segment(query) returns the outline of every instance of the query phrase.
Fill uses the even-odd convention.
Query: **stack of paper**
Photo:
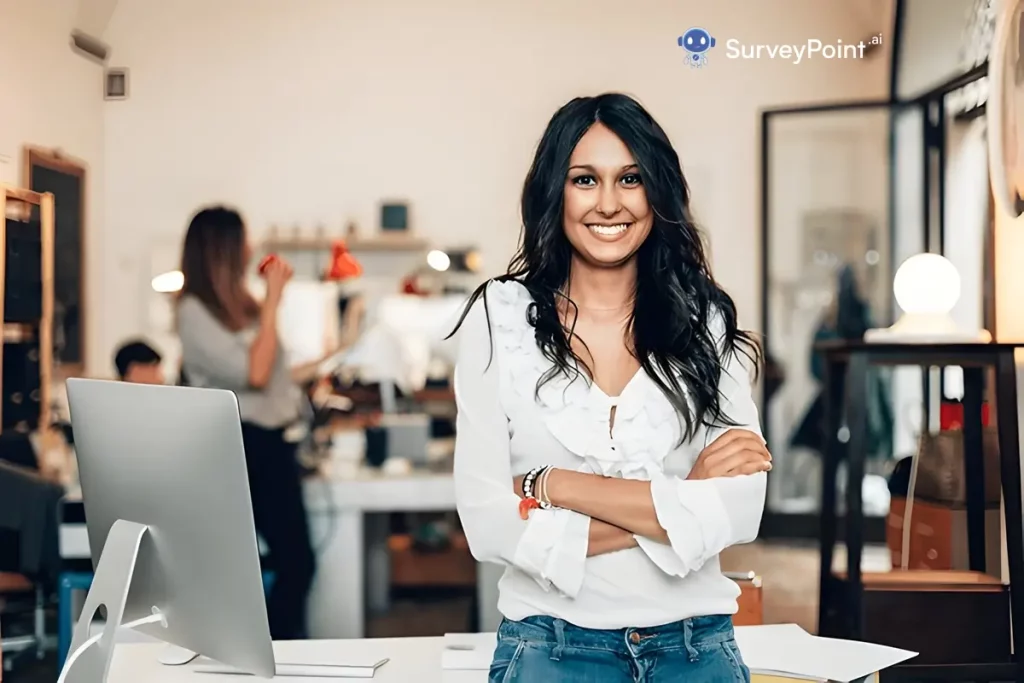
[[[313,679],[329,680],[350,679],[372,679],[377,669],[385,664],[390,660],[384,659],[332,664],[307,664],[277,663],[274,681],[290,681],[294,679],[305,681]],[[204,658],[196,665],[191,667],[191,671],[199,673],[218,674],[242,674],[238,669],[216,663],[208,663],[211,661]]]
[[[809,681],[847,683],[858,682],[880,671],[915,657],[917,653],[864,642],[824,638],[813,636],[794,624],[735,627],[736,640],[745,662],[751,671],[755,683],[774,683],[778,681]],[[496,644],[496,633],[481,633],[477,634],[445,634],[441,668],[451,670],[485,670],[489,668]]]
[[[812,636],[795,624],[735,627],[736,639],[745,663],[758,680],[768,681],[773,676],[782,679],[847,683],[860,681],[878,672],[915,657],[919,653],[858,641],[831,639]]]

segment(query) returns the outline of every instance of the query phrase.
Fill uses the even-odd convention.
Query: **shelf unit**
[[[272,237],[264,241],[261,245],[264,251],[279,251],[283,252],[294,251],[321,251],[329,253],[337,239],[343,239],[348,249],[353,252],[414,252],[426,250],[428,246],[427,240],[404,234],[398,234],[392,235],[383,234],[370,238],[321,237],[301,237],[291,238],[280,236]]]
[[[53,371],[54,266],[54,195],[50,193],[40,193],[0,183],[0,279],[0,319],[2,326],[0,337],[0,390],[3,389],[4,344],[25,343],[35,340],[39,372],[39,412],[37,429],[44,432],[50,424],[51,390]],[[40,318],[32,322],[8,323],[5,310],[7,279],[7,222],[9,202],[26,207],[29,215],[33,206],[39,208],[41,301]],[[0,399],[0,430],[3,424],[2,413],[5,401]]]

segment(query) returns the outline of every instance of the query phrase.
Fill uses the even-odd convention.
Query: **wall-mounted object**
[[[98,64],[104,64],[108,58],[109,52],[109,46],[99,39],[81,30],[76,30],[71,33],[70,40],[70,46],[72,51]]]
[[[152,278],[151,282],[151,286],[154,292],[165,294],[175,293],[182,289],[184,282],[184,274],[179,270],[173,270],[159,274]]]
[[[399,202],[384,202],[381,207],[381,229],[386,232],[399,231],[409,231],[409,213],[407,204]]]
[[[345,242],[348,249],[353,252],[414,252],[427,250],[427,241],[407,235],[395,233],[382,235],[378,237],[360,238],[346,238]],[[264,240],[260,246],[264,252],[322,252],[329,253],[333,248],[335,240],[330,238],[324,239],[292,238],[284,236],[279,236],[275,238]]]
[[[444,254],[449,258],[449,270],[454,273],[478,273],[482,267],[482,257],[479,251],[474,247],[461,247],[459,248],[448,248],[444,250]]]
[[[113,67],[105,70],[104,77],[104,100],[123,100],[127,99],[129,92],[129,69],[122,67]]]
[[[1024,213],[1024,0],[1004,0],[997,19],[989,61],[988,79],[990,91],[987,107],[990,176],[995,206],[998,213],[1015,220]]]
[[[440,272],[446,272],[451,266],[451,257],[444,251],[435,249],[428,252],[426,259],[428,266],[434,270]]]

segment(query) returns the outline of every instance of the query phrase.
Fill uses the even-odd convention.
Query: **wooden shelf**
[[[16,323],[3,323],[2,330],[3,343],[23,343],[34,340],[35,336],[35,330],[30,324]]]
[[[43,194],[30,190],[3,185],[5,197],[8,200],[27,203],[32,205],[41,206],[43,202]]]
[[[887,572],[862,572],[862,582],[865,590],[874,590],[965,591],[1002,592],[1005,587],[1000,579],[981,572],[965,570],[940,570],[895,569]],[[846,581],[845,571],[837,571],[832,574],[837,580]]]
[[[289,238],[277,237],[266,240],[262,243],[262,248],[266,251],[330,251],[336,239],[344,239],[349,250],[355,252],[413,252],[422,251],[428,248],[428,241],[410,235],[398,234],[393,235],[382,234],[374,237],[350,239],[341,237],[303,238]]]
[[[391,585],[404,587],[423,586],[469,587],[476,584],[476,563],[469,550],[464,534],[456,533],[452,537],[450,546],[442,550],[426,552],[419,552],[414,547],[412,538],[405,534],[397,534],[390,537],[388,543],[391,559]]]

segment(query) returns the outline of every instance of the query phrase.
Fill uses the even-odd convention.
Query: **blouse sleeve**
[[[249,388],[249,345],[229,330],[197,299],[187,296],[178,304],[177,323],[182,350],[182,362],[186,371],[200,375],[215,386],[234,391],[242,391]]]
[[[582,584],[588,548],[590,518],[570,510],[533,510],[525,522],[518,514],[519,497],[513,490],[513,474],[511,470],[509,424],[499,396],[499,355],[494,346],[484,301],[478,300],[470,310],[459,332],[459,350],[454,379],[457,410],[454,474],[458,512],[473,556],[479,561],[514,566],[527,574],[546,590],[553,588],[566,597],[575,598]],[[498,303],[491,299],[487,306],[492,312]]]
[[[645,539],[639,544],[664,572],[680,576],[699,570],[706,561],[717,556],[727,547],[753,541],[759,530],[766,494],[766,473],[698,480],[662,475],[652,479],[651,492],[656,514],[669,539],[670,547]],[[707,428],[697,433],[700,448],[705,447],[730,429],[739,428],[751,431],[762,437],[757,407],[753,399],[750,375],[741,354],[723,349],[724,366],[721,374],[719,388],[723,412],[735,426]],[[720,317],[715,316],[711,330],[719,341],[725,334]]]

